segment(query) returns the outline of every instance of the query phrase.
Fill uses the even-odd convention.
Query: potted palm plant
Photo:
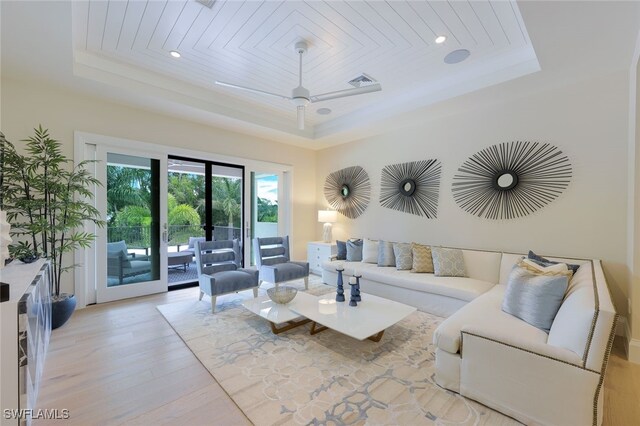
[[[92,188],[102,184],[90,174],[86,166],[93,161],[83,161],[75,166],[63,153],[60,142],[50,137],[48,130],[38,126],[34,131],[34,135],[23,141],[25,154],[20,154],[8,140],[3,147],[4,159],[2,184],[3,206],[7,213],[7,218],[12,227],[11,234],[21,242],[14,247],[14,251],[37,257],[42,256],[51,262],[52,329],[61,326],[69,319],[76,306],[75,296],[61,291],[63,280],[67,273],[79,265],[71,263],[71,255],[76,249],[89,247],[96,235],[82,231],[84,221],[90,221],[99,226],[104,226],[99,213],[88,201],[93,199]]]

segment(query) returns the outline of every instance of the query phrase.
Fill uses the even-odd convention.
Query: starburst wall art
[[[367,207],[370,199],[371,187],[369,176],[365,170],[359,166],[352,166],[334,172],[328,175],[325,182],[324,189],[325,198],[332,207],[345,216],[354,219],[361,215]]]
[[[436,218],[441,174],[441,164],[437,159],[426,160],[389,165],[383,168],[381,178],[381,185],[380,202],[382,206],[392,209],[429,218]]]
[[[491,146],[478,152],[465,161],[453,179],[452,190],[455,201],[461,208],[474,215],[491,219],[512,219],[528,215],[555,200],[569,185],[572,175],[572,169],[568,157],[558,148],[548,143],[516,141]]]

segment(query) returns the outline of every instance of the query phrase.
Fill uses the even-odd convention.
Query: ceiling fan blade
[[[285,100],[290,100],[290,97],[278,94],[257,89],[251,88],[230,83],[219,81],[215,81],[216,86],[217,85],[231,88],[250,92],[264,95],[274,97]]]
[[[357,95],[361,94],[375,92],[383,90],[382,89],[380,84],[375,84],[356,88],[343,90],[331,92],[328,93],[310,96],[310,103],[318,102],[327,100],[340,98]]]
[[[305,107],[302,105],[298,106],[297,107],[297,119],[298,129],[300,130],[304,130],[305,126]]]

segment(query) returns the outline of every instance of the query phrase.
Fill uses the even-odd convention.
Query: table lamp
[[[323,241],[329,243],[332,241],[332,223],[337,222],[337,211],[329,210],[318,210],[318,222],[324,223],[323,230]]]

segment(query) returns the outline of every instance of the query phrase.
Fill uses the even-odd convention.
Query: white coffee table
[[[286,331],[303,324],[312,321],[311,333],[312,335],[329,328],[359,340],[368,339],[377,342],[381,339],[385,330],[417,310],[416,308],[380,297],[363,293],[361,294],[362,300],[356,307],[350,307],[348,301],[336,302],[334,292],[321,296],[315,296],[299,291],[294,300],[287,305],[277,305],[265,296],[244,302],[242,306],[271,322],[272,331],[276,334]],[[282,327],[276,327],[285,323],[289,323]]]
[[[289,304],[277,304],[270,300],[268,296],[259,296],[261,297],[245,300],[242,305],[251,312],[264,318],[270,322],[272,333],[278,334],[309,322],[311,321],[302,317],[288,308]],[[300,292],[296,295],[296,299],[301,296],[304,298],[307,296],[314,297],[305,293]],[[287,325],[282,326],[283,323]]]
[[[289,305],[290,310],[313,321],[311,335],[329,328],[359,340],[368,339],[377,342],[381,339],[385,330],[417,310],[416,308],[380,297],[361,292],[362,301],[355,307],[349,306],[348,297],[346,302],[335,302],[335,292],[320,297],[314,296],[300,298],[296,297]]]

